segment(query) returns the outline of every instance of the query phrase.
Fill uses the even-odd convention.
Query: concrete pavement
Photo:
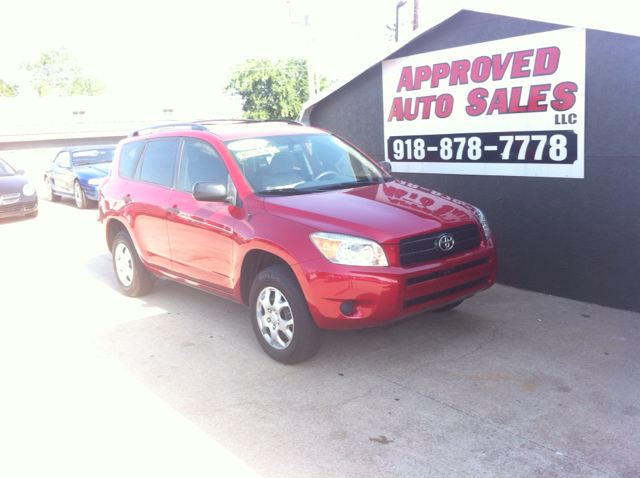
[[[166,280],[160,280],[150,295],[134,300],[119,294],[96,210],[78,211],[70,200],[55,205],[42,200],[40,216],[34,220],[0,220],[0,384],[0,477],[111,477],[240,476],[290,478],[313,477],[640,477],[640,315],[497,285],[449,312],[423,315],[384,328],[328,333],[324,347],[314,359],[297,366],[283,366],[267,358],[254,338],[245,307]]]

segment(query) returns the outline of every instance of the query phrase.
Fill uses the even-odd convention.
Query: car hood
[[[0,195],[10,194],[17,193],[21,193],[24,185],[28,183],[27,179],[22,176],[18,174],[19,175],[5,176],[0,176]]]
[[[394,244],[404,238],[470,223],[477,221],[471,206],[434,191],[401,181],[396,180],[388,183],[344,190],[283,197],[264,198],[264,209],[271,214],[306,225],[319,231],[340,233],[369,238],[381,243]]]
[[[74,167],[76,172],[83,177],[90,178],[97,178],[106,176],[108,174],[111,167],[111,163],[100,163],[96,164],[93,164]]]

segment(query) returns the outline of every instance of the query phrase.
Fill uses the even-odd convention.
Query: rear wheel
[[[126,232],[119,232],[115,237],[112,249],[113,266],[117,280],[124,294],[132,297],[136,297],[144,295],[150,292],[154,285],[155,277],[144,265],[141,261],[129,236]]]
[[[309,359],[316,355],[322,346],[326,332],[317,326],[311,315],[304,295],[293,273],[285,266],[272,266],[260,272],[253,282],[250,297],[250,305],[252,326],[259,343],[265,352],[273,359],[284,364],[296,364]]]
[[[60,196],[55,194],[53,190],[53,187],[50,178],[46,177],[45,178],[45,192],[46,198],[48,201],[55,202],[59,202],[61,198]]]

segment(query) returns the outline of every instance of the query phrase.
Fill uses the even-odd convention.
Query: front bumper
[[[4,204],[0,205],[0,218],[7,218],[17,216],[21,216],[34,213],[38,210],[38,202],[37,198],[32,201],[21,201],[11,204]]]
[[[82,187],[84,193],[86,198],[95,201],[99,201],[99,186],[91,185],[87,184],[83,184]]]
[[[496,252],[491,241],[477,249],[414,267],[356,268],[331,263],[327,260],[321,259],[298,265],[296,272],[302,275],[301,284],[314,319],[320,327],[330,329],[346,329],[376,326],[415,315],[422,312],[441,308],[451,303],[466,299],[492,286],[496,282],[497,268]],[[348,301],[352,303],[341,310],[341,306]],[[348,315],[341,311],[348,310]]]

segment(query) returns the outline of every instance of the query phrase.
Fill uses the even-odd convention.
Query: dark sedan
[[[63,197],[73,198],[78,208],[84,209],[93,205],[99,200],[98,188],[109,173],[116,146],[84,146],[82,147],[70,147],[62,149],[55,157],[51,166],[45,173],[44,177],[46,196],[49,201],[57,202]]]
[[[15,216],[19,216],[36,217],[38,213],[38,199],[36,189],[28,181],[24,176],[24,170],[17,171],[5,161],[0,158],[0,218],[5,218]]]

